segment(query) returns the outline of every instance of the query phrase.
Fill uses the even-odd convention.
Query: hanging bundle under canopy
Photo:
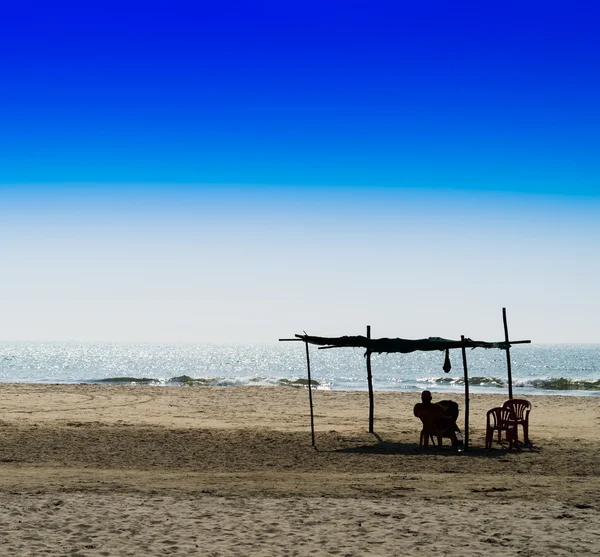
[[[443,370],[446,374],[450,372],[452,367],[451,365],[449,353],[449,349],[446,349],[445,354],[445,358],[443,366]]]

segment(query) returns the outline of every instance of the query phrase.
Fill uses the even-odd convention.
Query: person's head
[[[432,399],[432,396],[430,391],[426,390],[422,392],[421,397],[423,403],[430,403]]]

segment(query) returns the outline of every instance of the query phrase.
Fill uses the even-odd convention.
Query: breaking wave
[[[543,390],[556,391],[570,391],[574,390],[587,391],[600,391],[600,380],[574,379],[560,377],[556,378],[545,378],[519,379],[513,380],[513,387],[517,388]],[[508,388],[507,380],[496,377],[473,377],[469,379],[469,386],[476,386],[492,388]],[[429,381],[439,385],[458,386],[464,385],[464,378],[439,377],[430,379]]]
[[[183,375],[167,379],[140,377],[114,377],[94,380],[82,381],[85,383],[94,383],[118,385],[141,385],[164,386],[220,386],[224,387],[257,385],[268,386],[277,386],[299,388],[303,388],[308,387],[308,379],[269,379],[262,377],[255,377],[247,379],[236,378],[214,377],[195,378],[187,375]],[[328,383],[311,380],[311,386],[315,388],[324,388]]]

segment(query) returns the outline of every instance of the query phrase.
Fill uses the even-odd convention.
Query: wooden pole
[[[465,453],[468,449],[469,445],[469,387],[468,372],[466,355],[466,351],[464,342],[465,336],[461,335],[462,348],[461,346],[463,365],[464,376],[465,392],[465,411],[464,440],[464,447]]]
[[[313,402],[312,395],[312,390],[311,371],[310,364],[309,347],[307,342],[305,342],[307,364],[308,384],[309,398],[310,410],[311,433],[312,441],[312,446],[316,447],[315,439],[314,422]]]
[[[371,352],[370,348],[367,348],[366,358],[367,370],[367,375],[369,395],[369,433],[374,433],[374,401],[372,379],[371,356]],[[367,339],[371,339],[371,328],[369,324],[367,327]]]
[[[512,380],[512,374],[510,353],[510,349],[508,329],[507,322],[506,312],[506,308],[502,308],[503,320],[504,329],[505,337],[505,341],[507,344],[506,348],[507,366],[508,383],[509,393],[509,399],[513,399]]]

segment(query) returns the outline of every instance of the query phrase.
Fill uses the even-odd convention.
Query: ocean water
[[[225,386],[272,385],[305,388],[307,384],[306,351],[302,342],[286,342],[258,345],[231,344],[227,345],[193,344],[37,342],[0,342],[0,382],[58,383],[150,384],[170,386],[203,385]],[[511,351],[514,396],[532,394],[600,395],[600,344],[566,344],[562,345],[514,345]],[[417,352],[410,354],[394,354],[372,355],[373,386],[376,390],[397,391],[419,391],[427,388],[438,391],[464,391],[462,356],[460,350],[452,350],[451,355],[452,370],[447,374],[442,371],[444,352]],[[337,390],[367,390],[364,349],[345,348],[321,350],[310,345],[311,377],[315,388]],[[506,352],[496,349],[466,350],[470,389],[474,392],[503,393],[507,388]]]

